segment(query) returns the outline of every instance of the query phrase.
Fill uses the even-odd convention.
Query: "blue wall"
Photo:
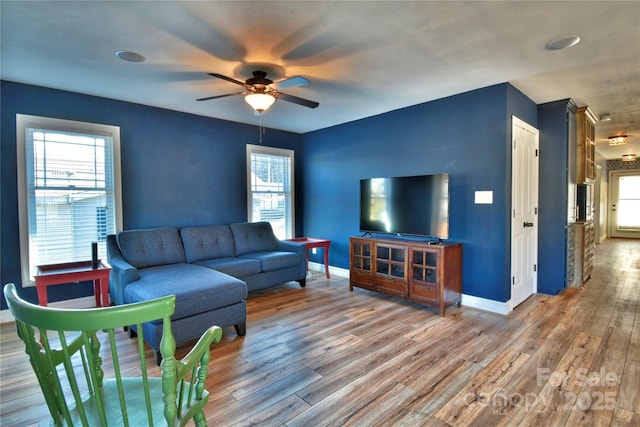
[[[537,123],[537,106],[510,84],[500,84],[314,132],[304,135],[304,231],[306,235],[331,239],[330,264],[345,269],[349,267],[349,237],[359,235],[359,180],[363,178],[426,174],[445,172],[450,174],[450,240],[463,243],[463,294],[504,302],[510,298],[510,236],[511,116],[515,115],[535,127]],[[492,205],[474,205],[474,191],[494,191]],[[321,262],[318,254],[313,260]]]
[[[14,282],[19,288],[21,284],[20,271],[18,224],[16,152],[16,124],[15,117],[17,113],[120,126],[123,195],[123,225],[125,229],[170,225],[181,226],[238,222],[247,220],[246,175],[246,144],[257,144],[259,139],[258,127],[107,99],[33,86],[1,81],[1,150],[2,195],[1,219],[2,253],[0,283]],[[268,129],[263,138],[263,144],[283,148],[299,150],[302,144],[302,135]],[[63,285],[49,288],[49,300],[53,301],[92,294],[91,286]],[[34,287],[18,290],[26,298],[36,302]],[[299,154],[296,160],[296,173],[300,176],[304,161]],[[298,222],[298,233],[302,234],[302,219]],[[2,297],[3,309],[7,305]],[[300,206],[296,212],[303,213]]]
[[[539,192],[539,223],[545,226],[539,230],[538,285],[538,292],[555,295],[567,287],[567,244],[566,237],[568,220],[569,180],[569,134],[575,141],[576,135],[575,103],[569,99],[538,105],[538,126],[540,134],[540,169]]]
[[[537,109],[534,103],[511,85],[504,83],[302,135],[268,129],[263,144],[296,150],[296,234],[332,239],[330,265],[348,269],[348,238],[358,234],[359,180],[367,177],[450,172],[450,240],[464,243],[463,293],[502,302],[509,300],[510,248],[510,150],[511,116],[515,115],[533,126],[537,126]],[[246,220],[246,143],[258,143],[257,127],[106,99],[3,81],[1,86],[2,98],[2,186],[2,259],[0,283],[14,282],[20,285],[20,276],[16,177],[15,114],[20,113],[115,125],[121,128],[124,228],[222,223]],[[92,294],[89,286],[53,286],[49,293],[51,301]],[[494,204],[474,205],[474,191],[494,191]],[[27,298],[35,302],[35,288],[19,290]]]

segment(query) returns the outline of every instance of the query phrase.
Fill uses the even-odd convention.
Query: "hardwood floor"
[[[303,288],[294,283],[252,294],[248,302],[247,336],[239,339],[231,328],[227,328],[222,342],[214,347],[207,387],[211,394],[206,414],[210,426],[322,426],[326,425],[381,426],[636,426],[640,425],[640,240],[610,239],[597,247],[593,277],[580,289],[569,289],[558,296],[534,295],[507,317],[468,308],[450,308],[444,318],[425,308],[358,289],[348,292],[348,279],[318,277]],[[0,331],[0,425],[44,425],[48,419],[47,411],[12,324],[2,324]],[[134,345],[123,332],[119,339],[125,347]]]

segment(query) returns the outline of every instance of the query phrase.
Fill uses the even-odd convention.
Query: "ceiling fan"
[[[289,102],[310,108],[315,108],[319,106],[318,102],[309,100],[281,92],[280,90],[307,85],[310,81],[301,76],[296,76],[278,81],[274,82],[266,77],[267,73],[261,70],[257,70],[253,72],[253,77],[248,79],[244,82],[219,74],[213,73],[208,73],[209,75],[244,87],[244,91],[235,93],[213,96],[197,99],[197,101],[203,101],[238,95],[245,95],[245,100],[253,109],[259,113],[266,111],[273,103],[277,99],[283,100]]]

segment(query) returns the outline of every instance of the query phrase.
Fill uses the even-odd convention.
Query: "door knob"
[[[531,222],[524,222],[523,227],[532,227],[535,225]]]

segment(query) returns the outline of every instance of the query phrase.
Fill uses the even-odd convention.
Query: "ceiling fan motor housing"
[[[248,85],[257,86],[265,86],[265,87],[273,83],[273,81],[269,79],[266,78],[266,72],[262,71],[254,71],[253,74],[254,77],[247,79],[245,83]]]

